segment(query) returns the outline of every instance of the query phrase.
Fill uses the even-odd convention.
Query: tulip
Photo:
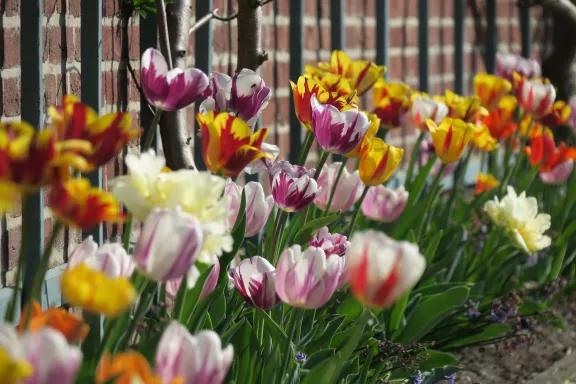
[[[294,166],[287,162],[276,162],[270,165],[269,170],[272,188],[272,195],[279,208],[287,212],[294,212],[299,211],[307,207],[316,197],[319,191],[317,183],[311,175],[312,171],[300,166]]]
[[[409,86],[403,83],[387,83],[381,77],[374,86],[374,95],[375,113],[379,118],[383,126],[390,128],[396,128],[402,126],[406,115],[410,109],[410,94],[411,90]]]
[[[556,96],[556,91],[553,85],[551,85],[548,79],[541,78],[527,79],[522,77],[516,73],[514,76],[514,83],[516,95],[519,105],[523,107],[527,112],[531,114],[536,118],[541,118],[547,114],[553,106]]]
[[[262,78],[254,71],[247,69],[243,69],[236,73],[233,78],[223,73],[213,72],[210,77],[210,95],[200,106],[201,114],[213,109],[216,113],[225,112],[229,112],[242,119],[252,128],[262,112],[266,107],[271,97],[271,89],[266,86]]]
[[[200,69],[190,68],[184,70],[176,68],[170,70],[162,54],[157,49],[149,48],[143,53],[141,61],[141,80],[142,90],[149,103],[163,110],[172,111],[184,108],[194,103],[197,99],[209,96],[210,93],[208,77]]]
[[[246,303],[253,307],[264,309],[269,309],[281,302],[275,290],[275,282],[277,277],[277,273],[274,267],[265,259],[259,256],[255,256],[244,260],[235,268],[229,270],[229,277],[232,283],[243,297]]]
[[[26,305],[22,311],[18,328],[19,333],[23,333],[25,330],[31,333],[38,332],[48,327],[57,331],[65,337],[69,343],[81,343],[85,338],[89,332],[89,328],[84,322],[82,318],[61,308],[51,308],[43,311],[40,305],[37,301],[33,301],[30,314],[28,314],[29,304]],[[28,316],[29,318],[27,328],[24,327]]]
[[[358,170],[351,173],[345,168],[343,168],[340,178],[336,185],[336,179],[342,163],[338,162],[327,165],[324,167],[317,181],[321,191],[317,195],[314,201],[315,205],[325,211],[333,189],[336,188],[330,208],[330,212],[347,211],[357,202],[361,195],[363,185],[360,179]]]
[[[48,198],[48,203],[55,217],[66,224],[73,227],[84,229],[90,229],[102,222],[122,222],[126,216],[122,213],[120,206],[113,195],[98,188],[92,188],[88,179],[72,179],[63,183],[57,183],[50,188]]]
[[[200,301],[213,292],[217,284],[220,271],[220,263],[218,260],[211,270],[205,282],[199,298]],[[166,293],[168,298],[175,300],[183,278],[179,278],[166,282]],[[191,289],[195,286],[197,281],[200,276],[200,271],[193,265],[192,270],[188,275],[187,284],[187,289]]]
[[[566,182],[572,173],[574,166],[574,160],[571,159],[559,164],[550,171],[546,172],[542,172],[539,174],[540,178],[544,183],[549,184],[562,184]]]
[[[134,250],[134,259],[139,269],[152,280],[164,282],[174,279],[180,278],[189,271],[196,261],[204,240],[202,229],[198,219],[192,215],[182,212],[180,206],[172,209],[154,209],[145,222]]]
[[[228,220],[229,228],[233,228],[237,220],[241,201],[242,191],[245,193],[246,205],[245,209],[246,215],[245,236],[249,237],[257,235],[263,228],[266,223],[274,205],[274,199],[271,195],[266,197],[263,188],[261,184],[257,182],[249,182],[242,188],[229,179],[227,183],[224,195],[228,197],[228,209],[230,213]]]
[[[503,52],[498,52],[496,58],[496,74],[511,81],[513,80],[513,73],[515,72],[519,74],[523,77],[530,78],[539,77],[541,74],[540,64],[535,60],[531,58],[528,59],[516,54]]]
[[[0,323],[0,383],[13,384],[17,384],[33,375],[34,369],[27,359],[25,349],[16,331],[12,325],[5,323]]]
[[[95,380],[96,384],[126,384],[131,383],[154,384],[162,384],[162,379],[154,374],[146,358],[140,353],[132,350],[115,354],[113,360],[109,353],[105,354],[100,362],[96,371],[96,375]],[[166,381],[165,384],[176,384],[180,382],[174,381],[171,383]]]
[[[467,97],[459,95],[447,89],[444,97],[436,97],[448,106],[448,117],[462,120],[466,122],[471,122],[478,116],[485,116],[489,113],[482,105],[481,99],[477,96],[471,96]]]
[[[358,103],[358,99],[357,92],[352,87],[350,80],[341,75],[329,73],[310,65],[305,65],[305,74],[304,76],[320,83],[326,91],[340,95],[350,102]]]
[[[410,290],[420,279],[425,269],[425,259],[420,253],[416,245],[403,241],[396,241],[383,233],[371,230],[356,232],[351,239],[352,246],[348,263],[348,273],[351,290],[358,300],[371,307],[382,308],[392,304]]]
[[[537,136],[533,136],[530,141],[530,145],[526,147],[525,151],[528,156],[531,165],[535,166],[541,163],[539,170],[541,172],[549,172],[551,171],[560,165],[570,160],[576,160],[576,147],[567,147],[565,143],[561,143],[557,148],[553,138],[546,134],[542,134]]]
[[[568,103],[570,108],[570,115],[567,122],[571,129],[574,135],[575,134],[576,136],[576,95],[574,95],[569,99]]]
[[[328,104],[336,107],[340,112],[354,107],[348,103],[346,99],[335,92],[328,92],[319,82],[304,76],[300,76],[296,84],[291,81],[290,82],[292,90],[295,108],[295,113],[301,124],[311,131],[313,130],[312,125],[312,111],[311,98],[313,94],[319,102],[323,104]]]
[[[79,347],[69,345],[65,337],[58,332],[50,328],[46,328],[39,332],[25,335],[22,341],[28,360],[35,369],[33,375],[24,382],[30,384],[58,383],[65,384],[75,383],[76,376],[82,361],[82,353]]]
[[[474,87],[475,95],[479,97],[482,103],[482,105],[490,111],[496,109],[502,98],[510,92],[512,88],[512,84],[507,80],[501,77],[483,73],[475,75],[474,80]]]
[[[489,191],[499,186],[500,182],[491,174],[478,173],[476,182],[475,191],[477,195],[487,191]]]
[[[445,118],[438,127],[432,120],[427,120],[428,127],[431,134],[436,153],[441,160],[445,163],[451,163],[459,160],[471,139],[473,129],[474,129],[473,125],[465,122],[459,119]]]
[[[68,268],[72,268],[84,263],[94,269],[102,272],[111,277],[123,277],[130,278],[135,268],[133,257],[129,256],[122,245],[118,243],[109,243],[105,244],[99,248],[96,242],[94,242],[92,236],[89,236],[73,250],[69,258]]]
[[[529,254],[539,251],[551,245],[551,238],[543,233],[551,227],[551,218],[549,214],[538,213],[538,203],[535,197],[526,197],[525,191],[518,195],[512,186],[508,186],[507,191],[507,195],[500,201],[497,197],[485,203],[484,208],[496,226],[503,229],[514,245],[521,250]]]
[[[220,338],[217,333],[211,330],[204,330],[195,335],[191,335],[185,327],[173,320],[161,336],[156,353],[155,362],[156,373],[162,378],[163,383],[173,383],[177,382],[190,383],[200,383],[221,384],[226,376],[233,359],[233,346],[229,345],[223,349]]]
[[[309,309],[319,308],[326,304],[337,288],[344,264],[343,258],[337,254],[326,255],[322,248],[311,246],[302,252],[300,245],[294,245],[282,252],[278,264],[276,280],[276,292],[283,302],[293,306]]]
[[[351,245],[346,236],[339,234],[330,234],[328,227],[322,227],[309,242],[309,246],[323,249],[324,252],[327,258],[331,255],[336,255],[341,256],[342,268],[336,289],[340,289],[346,285],[348,280],[345,266],[346,268],[348,257],[348,251]]]
[[[420,147],[420,151],[419,162],[421,167],[424,167],[428,162],[431,156],[437,154],[432,141],[430,137],[425,137],[422,141]],[[436,159],[430,172],[430,175],[434,177],[442,171],[442,177],[446,177],[454,173],[458,165],[455,161],[455,163],[444,164],[444,168],[442,160]]]
[[[363,144],[359,167],[359,174],[363,183],[368,186],[373,186],[381,184],[388,180],[399,166],[404,153],[403,149],[394,147],[386,143],[381,139],[375,137]]]
[[[217,114],[213,111],[209,111],[204,114],[200,113],[197,114],[197,119],[200,125],[202,134],[202,151],[204,160],[207,167],[212,173],[226,177],[232,177],[237,175],[250,163],[256,160],[272,156],[262,151],[261,146],[267,134],[267,129],[263,128],[252,135],[249,125],[241,119],[224,112]]]
[[[345,157],[352,158],[361,158],[361,150],[363,142],[369,140],[374,137],[375,137],[377,133],[380,128],[380,120],[377,115],[364,111],[362,111],[367,117],[370,122],[370,124],[363,138],[352,151],[344,154]]]
[[[497,139],[491,136],[489,128],[483,123],[479,121],[479,123],[471,125],[472,131],[472,135],[471,140],[475,147],[483,151],[492,151],[498,148],[499,144]]]
[[[517,130],[517,126],[515,122],[514,115],[517,105],[517,99],[513,96],[504,96],[495,110],[490,111],[488,115],[483,117],[481,121],[488,127],[491,136],[498,140],[508,138],[511,134]]]
[[[364,216],[374,220],[388,223],[393,222],[397,219],[404,210],[408,201],[409,193],[405,191],[404,187],[402,186],[395,190],[389,189],[382,185],[378,185],[370,188],[361,206]]]
[[[571,112],[571,108],[568,104],[563,101],[556,101],[545,115],[540,118],[540,122],[544,125],[548,127],[555,127],[566,123],[570,117]]]
[[[424,131],[427,131],[426,119],[430,119],[434,121],[439,125],[443,118],[447,116],[448,112],[448,107],[442,102],[418,95],[412,102],[411,113],[412,122],[414,126]]]

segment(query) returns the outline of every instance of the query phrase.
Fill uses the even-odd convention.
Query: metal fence
[[[44,116],[43,95],[43,0],[21,0],[20,20],[21,24],[20,50],[21,54],[21,117],[37,129],[42,129]],[[82,53],[81,100],[99,112],[101,108],[102,92],[102,0],[81,0],[81,47]],[[30,197],[25,203],[31,207],[24,218],[22,231],[26,233],[25,255],[27,259],[23,285],[23,295],[27,295],[34,270],[43,252],[44,240],[44,201],[41,195]],[[304,10],[305,0],[289,0],[290,14],[289,74],[291,79],[297,79],[304,71]],[[465,44],[466,0],[444,0],[453,2],[454,36],[454,87],[456,92],[463,92],[465,88]],[[418,0],[419,89],[426,92],[430,90],[429,0]],[[390,0],[376,0],[374,13],[376,17],[376,64],[387,65],[389,60],[389,10]],[[485,0],[486,30],[484,53],[487,71],[494,72],[497,45],[496,0]],[[208,73],[212,70],[212,57],[204,53],[211,51],[213,44],[213,30],[211,21],[196,31],[191,38],[195,40],[196,67]],[[331,49],[343,49],[345,45],[345,0],[332,0],[330,9],[331,27]],[[140,50],[157,45],[156,20],[154,14],[149,14],[147,18],[140,18]],[[58,282],[58,270],[48,275],[42,298],[43,304],[52,306],[61,304]],[[531,53],[531,36],[529,11],[520,10],[520,19],[522,54],[528,57]],[[303,138],[301,127],[291,104],[290,131],[290,148],[299,149]],[[208,14],[213,8],[213,0],[195,0],[196,15]],[[147,129],[152,119],[145,100],[141,100],[141,125]],[[91,234],[100,244],[104,239],[103,226],[82,234],[85,237]],[[87,175],[94,186],[102,186],[102,171],[98,170]],[[5,308],[11,289],[5,288],[0,291],[0,313]],[[201,146],[195,146],[194,152],[196,164],[202,165]],[[296,161],[297,150],[291,150],[289,156],[290,161]]]

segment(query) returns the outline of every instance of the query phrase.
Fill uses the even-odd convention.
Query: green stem
[[[289,345],[289,348],[286,348],[286,354],[282,365],[281,374],[281,382],[284,383],[288,381],[285,380],[287,371],[292,360],[296,359],[292,352],[292,344],[297,344],[293,341],[296,331],[297,325],[304,314],[304,310],[299,308],[294,308],[288,325],[287,332],[288,340],[291,345]]]
[[[82,344],[83,357],[89,360],[96,356],[98,358],[94,361],[99,361],[99,355],[102,345],[108,341],[103,339],[102,338],[103,319],[102,316],[83,311],[82,316],[85,322],[90,328],[89,332],[86,338]]]
[[[358,202],[353,215],[347,236],[349,239],[352,234],[354,230],[355,224],[360,210],[363,202],[367,194],[370,187],[366,185]]]
[[[276,264],[278,258],[279,250],[279,242],[282,238],[282,236],[286,222],[289,216],[287,212],[281,210],[279,214],[278,222],[278,226],[275,232],[274,241],[272,245],[271,253],[272,257],[272,260],[274,260],[274,264]]]
[[[464,159],[460,163],[457,168],[456,173],[455,182],[451,191],[450,197],[448,201],[448,206],[446,210],[449,213],[444,217],[446,218],[445,227],[448,227],[449,220],[453,216],[452,214],[455,202],[457,198],[457,194],[461,185],[462,187],[466,172],[473,150],[472,146],[470,147]]]
[[[431,189],[431,193],[427,201],[426,207],[424,211],[424,216],[421,221],[417,233],[416,239],[420,239],[423,231],[426,226],[430,216],[426,216],[436,197],[435,191],[439,184],[445,169],[447,165],[446,163],[442,163],[442,165],[438,173],[435,177]]]
[[[321,171],[325,164],[330,154],[329,152],[322,150],[320,156],[318,164],[315,172],[313,177],[315,181],[316,181],[321,173]]]
[[[124,230],[123,245],[125,250],[129,253],[130,242],[131,238],[131,232],[133,221],[133,216],[129,211],[128,215]]]
[[[416,160],[420,154],[420,150],[419,150],[421,142],[422,142],[425,136],[425,132],[421,132],[419,136],[418,137],[413,150],[412,151],[406,175],[405,183],[405,187],[409,190],[409,187],[412,181],[412,176],[414,171],[414,167]]]
[[[150,281],[147,285],[144,291],[140,297],[139,303],[133,318],[129,326],[122,343],[121,349],[124,350],[130,345],[130,341],[134,336],[138,327],[141,323],[144,317],[148,311],[158,288],[158,283]]]
[[[346,167],[348,159],[346,156],[343,160],[338,172],[335,180],[332,187],[329,198],[328,203],[325,210],[325,214],[328,215],[330,212],[330,210],[338,183],[340,180],[344,170]]]
[[[160,118],[163,112],[163,110],[158,108],[156,108],[155,114],[150,127],[147,133],[144,144],[141,149],[142,153],[146,151],[151,147],[153,139],[155,135]]]
[[[311,147],[315,137],[313,132],[308,130],[300,152],[297,165],[304,165],[308,156]]]

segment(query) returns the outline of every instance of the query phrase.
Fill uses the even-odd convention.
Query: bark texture
[[[238,66],[237,71],[246,68],[256,71],[268,58],[267,54],[262,50],[261,35],[262,11],[259,0],[238,0],[238,13],[237,17],[238,21]]]

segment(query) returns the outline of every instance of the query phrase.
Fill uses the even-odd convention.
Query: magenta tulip
[[[229,270],[229,278],[249,306],[265,309],[269,309],[281,302],[275,290],[276,274],[275,268],[265,259],[259,256],[255,256],[244,260],[235,268]]]
[[[272,190],[272,195],[279,208],[287,212],[294,212],[299,211],[307,207],[316,197],[319,191],[317,183],[313,177],[314,169],[309,170],[304,167],[292,165],[286,161],[279,161],[272,163],[269,167],[269,172],[271,180]]]
[[[320,191],[317,195],[314,201],[316,206],[323,210],[327,208],[328,202],[333,189],[336,188],[330,208],[330,212],[347,211],[352,208],[362,194],[363,184],[359,176],[358,170],[351,173],[345,168],[343,170],[337,185],[335,183],[341,164],[339,161],[328,165],[324,167],[317,181]]]
[[[232,181],[228,180],[224,194],[228,199],[228,209],[231,214],[228,219],[229,228],[233,228],[236,222],[238,215],[241,201],[242,191],[245,191],[246,205],[246,219],[245,236],[248,237],[254,236],[260,232],[266,223],[274,205],[274,200],[272,196],[265,196],[263,188],[261,184],[257,182],[249,182],[242,188]]]

